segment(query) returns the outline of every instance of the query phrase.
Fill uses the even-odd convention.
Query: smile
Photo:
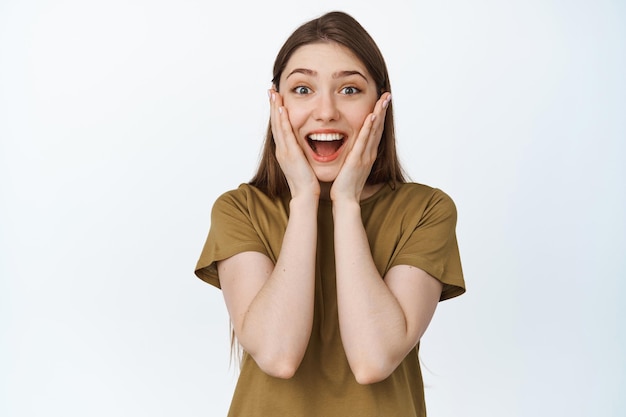
[[[344,135],[339,133],[315,133],[307,136],[307,141],[310,147],[313,151],[316,157],[315,159],[324,162],[328,162],[334,160],[338,155],[344,143]]]

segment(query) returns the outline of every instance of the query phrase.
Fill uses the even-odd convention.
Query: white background
[[[225,416],[237,373],[229,364],[229,325],[220,292],[194,277],[193,270],[208,230],[210,206],[218,195],[250,179],[256,165],[268,116],[266,97],[274,57],[283,41],[300,23],[337,8],[355,16],[376,39],[387,60],[391,76],[401,158],[413,180],[442,188],[454,198],[459,210],[458,234],[468,289],[464,296],[442,303],[423,342],[427,403],[432,417],[626,416],[626,310],[622,296],[626,278],[626,4],[618,0],[415,1],[217,2],[182,0],[1,0],[0,13],[0,416]]]

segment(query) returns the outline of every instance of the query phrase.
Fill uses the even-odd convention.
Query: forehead
[[[322,42],[304,45],[295,50],[286,65],[283,75],[287,75],[295,68],[304,68],[312,70],[319,73],[342,71],[357,70],[369,77],[369,74],[361,60],[348,48],[337,43],[331,42]]]

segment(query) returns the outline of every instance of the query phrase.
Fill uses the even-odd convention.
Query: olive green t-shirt
[[[294,376],[286,380],[268,376],[256,364],[253,358],[244,353],[241,371],[229,411],[229,417],[398,417],[425,416],[424,390],[418,356],[419,345],[413,349],[390,376],[381,382],[367,385],[358,384],[348,364],[341,341],[337,309],[332,208],[331,202],[322,200],[319,206],[314,318],[312,334],[303,360]],[[419,184],[407,183],[385,186],[361,203],[362,218],[376,267],[382,276],[394,265],[411,265],[422,269],[443,283],[441,301],[462,294],[465,288],[455,230],[456,222],[456,208],[450,197],[440,190]],[[279,254],[289,215],[289,195],[273,200],[252,185],[242,184],[238,189],[227,192],[218,198],[213,207],[209,235],[194,272],[200,279],[220,288],[216,262],[245,251],[255,251],[265,254],[275,263]]]

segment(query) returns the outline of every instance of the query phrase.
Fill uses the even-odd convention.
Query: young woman
[[[406,182],[396,156],[390,86],[386,66],[378,47],[357,21],[342,12],[332,12],[301,26],[286,41],[275,60],[273,86],[269,91],[270,119],[261,165],[252,181],[220,196],[213,206],[210,233],[195,270],[198,277],[222,290],[236,338],[243,350],[242,367],[229,415],[239,417],[425,416],[424,392],[418,357],[419,342],[432,317],[438,302],[464,293],[464,285],[455,232],[456,210],[453,201],[442,191],[424,185]]]

